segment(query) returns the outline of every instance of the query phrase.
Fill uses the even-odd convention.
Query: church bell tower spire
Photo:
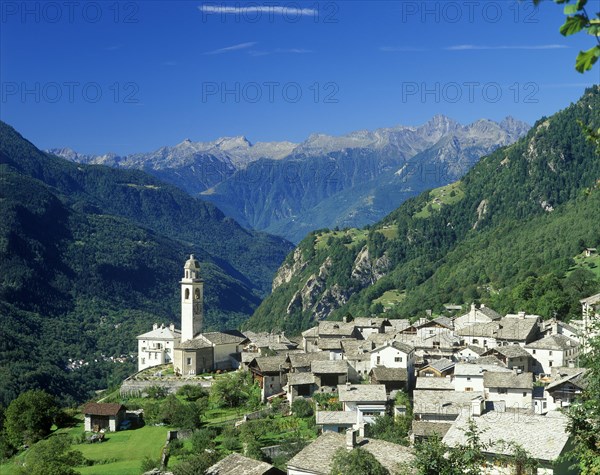
[[[191,340],[202,331],[203,321],[203,281],[200,275],[200,265],[192,253],[184,266],[184,276],[180,282],[181,286],[181,321],[182,328],[181,341]]]

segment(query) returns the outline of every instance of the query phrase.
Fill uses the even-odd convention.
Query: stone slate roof
[[[389,368],[382,366],[378,366],[370,370],[370,375],[378,382],[384,382],[407,381],[408,379],[408,374],[406,368]]]
[[[262,373],[277,373],[281,370],[285,371],[287,367],[285,355],[276,355],[278,356],[257,357],[250,363],[250,367],[255,367],[259,369]]]
[[[578,342],[564,335],[559,334],[547,336],[539,340],[530,343],[526,345],[526,348],[533,349],[539,349],[552,350],[563,351],[575,348],[579,346]]]
[[[206,333],[201,333],[200,336],[201,336],[214,345],[231,344],[239,344],[247,340],[247,338],[241,334],[236,334],[220,332],[210,332]]]
[[[413,412],[419,414],[438,414],[457,415],[465,411],[470,413],[471,409],[472,400],[479,397],[483,397],[483,392],[463,392],[451,390],[447,391],[435,390],[415,390],[413,393]]]
[[[496,365],[473,363],[457,363],[455,366],[454,376],[478,376],[483,375],[483,373],[487,371],[502,372],[512,372],[512,370],[507,369],[502,366]]]
[[[599,303],[600,303],[600,293],[594,295],[580,300],[581,305],[582,304],[593,305]]]
[[[384,323],[388,323],[389,321],[388,319],[384,318],[359,317],[354,319],[352,323],[357,327],[365,328],[366,327],[373,328],[377,328],[381,327]]]
[[[403,330],[411,326],[410,321],[406,319],[390,319],[389,321],[391,325],[391,329],[387,328],[386,327],[386,332],[388,331],[395,332]]]
[[[371,349],[371,353],[375,353],[378,352],[387,347],[390,346],[404,353],[409,354],[414,351],[414,347],[410,345],[400,341],[393,341],[390,343],[385,344],[372,350]]]
[[[326,352],[313,352],[309,353],[290,353],[287,357],[291,368],[310,368],[312,362],[319,360],[329,360],[329,354]]]
[[[325,432],[291,459],[288,463],[288,470],[296,469],[320,475],[329,475],[332,467],[331,462],[338,449],[346,447],[346,435],[332,432]],[[410,448],[376,439],[357,438],[357,446],[370,452],[392,475],[397,475],[399,464],[413,464],[414,456]]]
[[[165,341],[179,339],[181,338],[181,331],[177,329],[171,330],[169,326],[161,326],[156,329],[140,335],[136,337],[139,340],[163,340]]]
[[[503,319],[491,322],[481,323],[474,323],[459,329],[456,333],[460,336],[465,336],[485,338],[493,338],[505,340],[524,341],[533,331],[537,325],[537,319],[507,318]]]
[[[339,350],[342,348],[341,339],[329,338],[321,338],[318,342],[318,348],[322,350]]]
[[[250,341],[248,342],[259,348],[269,348],[275,350],[282,350],[296,348],[298,345],[292,342],[284,335],[265,332],[256,333],[249,331],[244,333],[244,336]]]
[[[208,348],[212,348],[211,344],[205,340],[200,338],[193,338],[195,339],[185,341],[181,343],[176,347],[179,349],[190,350],[194,350]]]
[[[567,418],[558,412],[550,413],[546,416],[531,414],[516,417],[514,413],[508,412],[497,412],[493,411],[483,416],[472,418],[480,432],[482,442],[492,444],[493,446],[485,451],[492,454],[502,454],[507,455],[511,453],[511,448],[503,450],[497,441],[513,442],[518,444],[534,458],[544,461],[554,461],[560,456],[567,444],[569,437],[567,430]],[[442,441],[452,447],[466,443],[465,434],[469,418],[469,414],[463,414],[456,420]]]
[[[370,356],[371,342],[360,341],[353,339],[346,339],[342,341],[342,347],[344,351],[344,358],[348,360],[359,361],[370,360]]]
[[[482,356],[472,361],[472,363],[480,365],[491,366],[495,366],[505,368],[508,366],[499,358],[499,355],[491,354],[486,356]]]
[[[335,321],[323,321],[319,323],[318,331],[320,336],[328,335],[330,336],[347,337],[351,337],[355,331],[355,327],[354,323],[347,323]]]
[[[125,406],[117,403],[95,403],[92,402],[85,404],[81,412],[86,415],[105,416],[116,416],[121,410],[125,410]]]
[[[503,356],[507,358],[513,358],[524,357],[529,358],[531,355],[521,346],[517,344],[512,345],[500,346],[487,350],[482,356],[493,355],[494,353],[498,353]]]
[[[232,453],[206,470],[206,475],[272,475],[285,474],[268,463],[248,458],[236,453]]]
[[[412,421],[412,431],[415,436],[428,437],[437,436],[441,438],[444,437],[452,425],[451,423],[445,423],[425,421]]]
[[[569,374],[565,376],[557,375],[558,377],[553,380],[546,388],[547,390],[551,390],[556,388],[565,383],[569,383],[582,389],[586,389],[587,385],[584,377],[587,370],[583,368],[579,368],[579,372]]]
[[[347,374],[348,370],[348,363],[344,360],[329,360],[317,361],[319,360],[311,362],[311,372],[314,374]]]
[[[432,361],[428,366],[437,370],[441,372],[446,371],[454,367],[456,363],[447,358],[440,358],[442,359]]]
[[[302,332],[302,336],[305,337],[314,337],[314,338],[318,337],[319,333],[319,328],[317,327],[313,327],[309,329]]]
[[[509,373],[503,372],[494,372],[488,371],[484,373],[483,383],[485,387],[489,388],[524,389],[532,389],[533,385],[533,374],[529,372],[525,372],[518,374],[513,372]]]
[[[342,385],[338,385],[339,402],[380,402],[385,403],[387,400],[386,390],[385,385],[381,384],[373,385],[375,384],[346,384]]]
[[[316,424],[321,425],[352,425],[357,423],[358,415],[356,411],[316,411]]]
[[[487,351],[483,348],[475,345],[466,345],[465,349],[468,349],[479,355],[481,355]]]
[[[454,390],[454,386],[453,382],[451,378],[441,377],[418,377],[416,380],[416,389],[431,390]]]
[[[288,381],[288,385],[294,385],[315,384],[315,377],[313,373],[307,372],[296,372],[294,373],[289,373],[287,381]]]
[[[416,326],[416,328],[420,328],[430,326],[433,324],[436,324],[444,327],[449,329],[453,329],[453,323],[451,319],[447,317],[441,316],[436,318],[422,323]]]

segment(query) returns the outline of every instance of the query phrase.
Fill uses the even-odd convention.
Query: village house
[[[349,381],[349,375],[348,373],[349,367],[347,362],[342,360],[325,360],[321,361],[317,360],[311,363],[311,372],[314,376],[317,388],[330,387],[334,390],[339,384],[344,384]]]
[[[287,376],[286,397],[290,405],[298,398],[307,398],[312,396],[318,387],[317,387],[315,375],[309,372],[290,372]]]
[[[433,377],[444,378],[453,375],[455,366],[455,362],[451,361],[451,359],[443,358],[438,360],[434,360],[422,368],[418,370],[418,377]]]
[[[529,372],[518,373],[516,369],[509,372],[495,372],[489,371],[484,373],[483,381],[486,400],[493,402],[503,402],[506,409],[525,410],[532,410],[533,384],[533,374]]]
[[[406,368],[390,368],[379,366],[372,369],[369,374],[369,378],[370,384],[374,384],[376,385],[381,384],[385,385],[386,393],[389,394],[393,391],[401,390],[408,391],[409,377]]]
[[[600,334],[600,293],[581,300],[580,301],[582,308],[581,333],[583,337],[583,351],[587,352],[589,349],[587,342],[592,338]]]
[[[260,332],[244,331],[243,336],[248,340],[242,350],[243,352],[254,353],[261,353],[260,356],[269,356],[262,353],[275,352],[284,352],[295,349],[298,345],[287,338],[284,333],[280,334],[276,333]]]
[[[477,323],[489,323],[495,321],[500,320],[503,316],[482,304],[478,309],[475,304],[472,304],[468,313],[456,318],[453,323],[455,330],[459,330],[467,326]]]
[[[505,455],[512,453],[511,447],[506,444],[517,444],[539,463],[536,474],[543,475],[570,475],[578,472],[569,468],[572,462],[561,458],[569,450],[571,446],[567,429],[567,418],[558,412],[550,413],[546,416],[530,414],[516,414],[508,412],[492,411],[478,417],[473,417],[469,414],[462,414],[450,428],[441,441],[451,447],[455,447],[467,443],[467,428],[469,421],[473,421],[480,434],[481,441],[488,446],[484,452],[488,461],[486,473],[497,475],[512,473],[500,463],[496,464]]]
[[[342,341],[343,357],[353,369],[358,376],[365,380],[371,368],[370,352],[373,348],[372,342],[359,340],[348,339]]]
[[[285,475],[285,472],[282,471],[265,462],[260,461],[246,457],[236,453],[232,453],[207,469],[204,475]]]
[[[173,360],[175,347],[179,345],[181,338],[181,332],[175,328],[174,323],[168,326],[162,325],[154,323],[152,331],[137,336],[138,344],[138,371],[141,371],[149,367],[171,363]]]
[[[542,413],[568,407],[580,396],[587,386],[585,379],[586,368],[553,368],[552,372],[551,379],[544,389],[542,404],[539,412]]]
[[[539,374],[551,374],[552,367],[573,366],[577,366],[579,354],[579,343],[563,335],[550,335],[536,341],[532,342],[525,346],[525,350],[530,353],[534,361],[533,368],[534,373]]]
[[[287,383],[287,377],[288,367],[285,354],[276,356],[258,357],[253,359],[248,366],[253,378],[258,384],[261,389],[261,400],[266,402],[269,397],[282,393],[284,387]]]
[[[357,411],[323,411],[317,410],[315,415],[316,425],[321,432],[334,432],[338,433],[345,432],[349,430],[360,430],[360,425],[358,421],[359,416]]]
[[[86,404],[82,410],[84,417],[84,430],[88,432],[92,431],[97,432],[101,430],[114,432],[120,429],[119,427],[125,418],[126,410],[125,406],[117,403],[96,403],[92,402]]]
[[[369,385],[359,385],[347,383],[338,387],[339,400],[343,405],[344,411],[358,412],[358,424],[369,424],[374,422],[375,417],[384,415],[386,411],[387,397],[385,386],[381,384],[377,385],[367,384]]]
[[[527,316],[523,311],[519,314],[512,317],[507,317],[487,323],[475,323],[461,328],[457,331],[457,335],[461,337],[465,345],[470,345],[479,346],[486,349],[493,348],[499,346],[517,344],[524,346],[537,338],[539,329],[537,316]]]
[[[352,322],[360,334],[362,338],[366,340],[368,336],[374,333],[385,333],[386,327],[392,327],[389,319],[384,318],[364,317],[355,318]]]
[[[504,366],[509,369],[517,369],[523,372],[527,372],[532,371],[533,361],[531,355],[526,349],[519,345],[509,345],[505,346],[500,346],[487,350],[481,355],[482,357],[493,356],[499,360],[502,364]]]
[[[214,357],[213,348],[211,344],[203,339],[191,339],[177,345],[173,363],[175,373],[184,376],[188,376],[201,374],[210,371],[214,368]]]
[[[371,453],[385,469],[389,471],[390,475],[400,475],[403,466],[411,467],[414,463],[414,454],[410,448],[380,440],[357,437],[356,431],[347,431],[345,435],[327,431],[293,457],[287,464],[287,475],[329,475],[331,471],[333,458],[340,449],[350,451],[355,448],[359,447]]]
[[[454,382],[455,390],[459,392],[484,392],[484,374],[487,372],[501,372],[512,373],[512,371],[499,365],[495,365],[471,363],[458,363],[455,365],[454,378]]]
[[[302,348],[306,353],[319,351],[318,345],[319,339],[319,334],[318,327],[313,327],[309,329],[302,332]]]
[[[384,366],[388,368],[406,368],[411,380],[414,373],[414,348],[411,346],[401,342],[395,341],[374,349],[370,351],[371,369],[377,366]]]
[[[440,378],[426,377],[418,377],[416,380],[415,390],[430,390],[451,391],[455,391],[454,383],[454,379],[451,377]]]

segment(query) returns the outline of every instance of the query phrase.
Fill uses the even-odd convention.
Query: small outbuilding
[[[92,431],[96,432],[102,430],[117,431],[121,423],[125,419],[126,407],[117,403],[87,403],[82,409],[85,419],[85,431]]]

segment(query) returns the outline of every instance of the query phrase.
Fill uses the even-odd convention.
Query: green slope
[[[235,327],[250,315],[268,290],[273,273],[292,246],[282,239],[247,231],[210,204],[196,199],[141,172],[118,170],[100,166],[77,165],[41,152],[6,124],[0,123],[0,311],[3,329],[0,333],[0,403],[6,403],[24,389],[42,387],[71,401],[85,399],[91,390],[105,387],[134,369],[133,363],[115,364],[104,359],[136,352],[135,335],[147,330],[154,321],[179,321],[179,281],[187,254],[195,253],[201,261],[206,285],[206,323],[209,328]],[[69,358],[88,361],[88,365],[76,371],[65,371]]]
[[[381,297],[393,289],[404,294],[387,313],[393,316],[414,316],[430,309],[441,311],[445,303],[465,304],[475,300],[490,302],[504,310],[523,302],[512,298],[526,281],[548,296],[536,295],[537,311],[566,318],[577,310],[577,294],[565,277],[583,246],[596,247],[600,244],[600,201],[598,183],[600,176],[600,159],[591,143],[585,139],[577,120],[597,127],[600,123],[600,87],[589,88],[579,101],[551,117],[539,120],[525,138],[482,159],[454,187],[424,193],[408,201],[370,229],[365,239],[353,241],[326,231],[312,233],[298,245],[301,252],[289,255],[282,271],[294,270],[259,307],[247,325],[251,328],[271,328],[278,326],[293,332],[305,328],[331,298],[331,293],[344,296],[325,313],[330,318],[339,318],[347,312],[357,315],[382,312],[383,308]],[[389,263],[375,284],[361,280],[355,262],[367,245],[371,264],[383,256]],[[550,304],[550,296],[559,294],[570,301],[568,305]],[[322,270],[327,263],[321,286],[306,286]],[[594,288],[593,284],[581,287],[579,295]],[[298,299],[307,289],[311,291],[310,298]],[[328,247],[318,246],[317,242],[329,242]]]

